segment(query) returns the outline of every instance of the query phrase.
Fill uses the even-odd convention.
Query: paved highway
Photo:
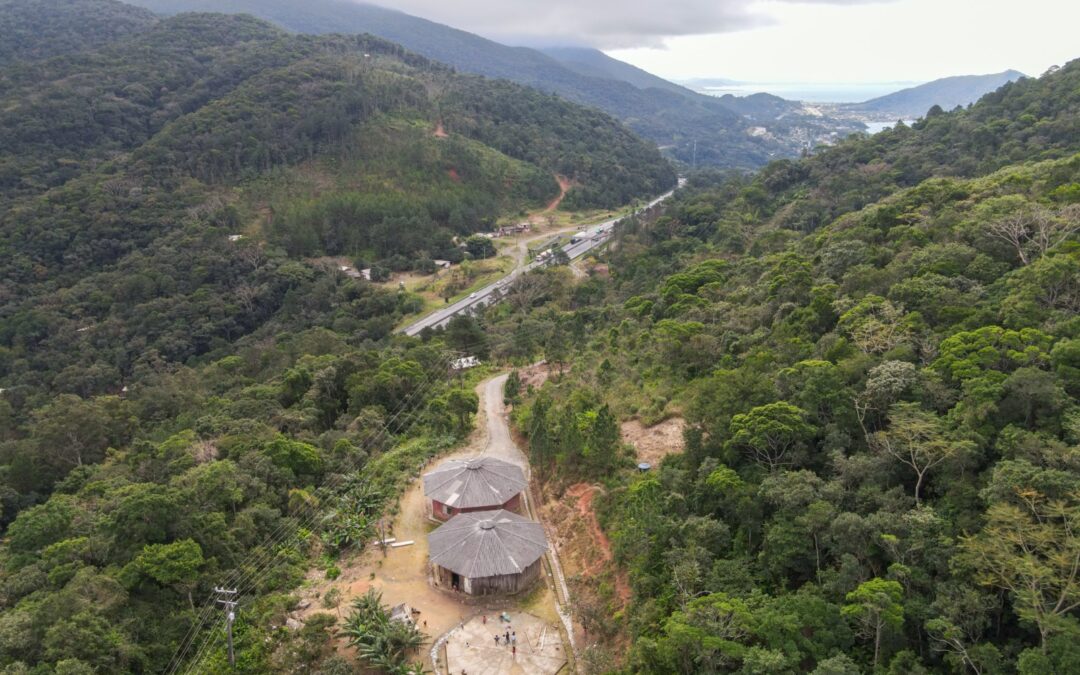
[[[496,300],[501,291],[507,287],[519,276],[546,263],[538,260],[518,267],[500,280],[478,290],[467,297],[434,312],[399,330],[409,336],[415,336],[426,328],[436,328],[445,326],[455,315],[482,307]],[[615,223],[622,217],[579,229],[586,235],[575,243],[564,245],[563,250],[571,260],[578,258],[593,249],[605,244],[611,237]],[[663,194],[652,201],[645,207],[638,212],[651,208],[669,198],[674,191]]]

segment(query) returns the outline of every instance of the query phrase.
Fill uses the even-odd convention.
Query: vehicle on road
[[[483,297],[479,292],[470,294],[466,300],[455,305],[432,313],[398,330],[413,337],[426,328],[436,328],[446,325],[453,316],[462,312],[467,312],[481,304],[486,305],[498,300],[502,296],[504,288],[509,285],[521,274],[547,265],[554,256],[556,250],[560,250],[568,258],[573,260],[604,244],[614,232],[619,220],[613,219],[592,226],[573,235],[569,245],[558,246],[558,237],[549,238],[546,245],[555,246],[538,252],[529,262],[523,261],[510,274],[483,291]],[[646,208],[651,208],[674,194],[674,190],[651,201]],[[531,255],[537,249],[529,249]],[[680,178],[680,186],[685,182]]]

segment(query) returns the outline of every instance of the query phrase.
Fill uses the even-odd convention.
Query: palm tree
[[[410,622],[391,621],[388,610],[381,604],[381,592],[371,589],[353,602],[353,610],[347,618],[342,632],[367,665],[379,671],[393,675],[412,675],[424,672],[421,665],[409,663],[408,657],[422,645],[426,636]]]

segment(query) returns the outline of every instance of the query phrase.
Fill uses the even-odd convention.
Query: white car
[[[477,297],[477,293],[475,292],[474,292],[469,295],[469,298],[475,298]]]

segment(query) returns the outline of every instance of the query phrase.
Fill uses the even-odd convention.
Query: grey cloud
[[[666,37],[732,32],[769,24],[769,18],[753,9],[754,0],[674,0],[664,3],[635,0],[387,0],[379,4],[493,38],[518,43],[555,43],[588,45],[603,48],[646,46],[661,46]],[[892,0],[782,0],[787,2],[827,4],[865,4]]]

